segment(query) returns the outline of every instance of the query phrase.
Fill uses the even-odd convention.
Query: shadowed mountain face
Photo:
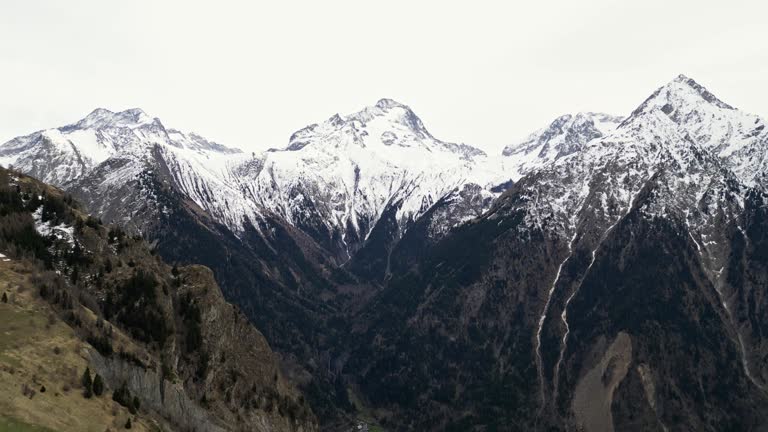
[[[753,368],[749,361],[753,347],[740,345],[740,332],[721,303],[716,289],[706,274],[695,245],[685,227],[675,221],[644,218],[639,208],[619,223],[604,243],[589,271],[582,279],[578,293],[569,304],[569,336],[553,386],[561,391],[553,395],[556,412],[578,425],[593,423],[597,415],[612,415],[616,431],[642,424],[661,430],[753,430],[765,427],[766,411],[765,380],[755,378]],[[620,334],[626,334],[631,344],[626,375],[618,379],[603,414],[586,404],[578,405],[580,399],[587,398],[595,405],[594,396],[580,393],[586,391],[587,372],[601,359],[610,355],[608,345]],[[617,360],[612,357],[601,371],[602,385],[597,388],[608,393],[608,382],[619,372],[610,365]],[[641,413],[634,412],[638,405],[652,408]]]
[[[687,226],[679,220],[660,218],[646,214],[654,199],[653,189],[660,176],[646,186],[631,209],[603,238],[594,256],[585,240],[576,240],[569,256],[567,241],[557,240],[540,231],[521,231],[525,215],[512,212],[499,221],[492,213],[458,229],[434,247],[408,271],[399,272],[359,319],[371,324],[358,335],[362,347],[351,356],[348,373],[361,376],[360,384],[374,404],[393,410],[392,423],[396,428],[468,430],[481,426],[505,430],[540,430],[555,429],[614,430],[755,430],[765,427],[768,410],[763,373],[763,347],[751,326],[762,321],[762,290],[746,286],[742,278],[731,276],[733,294],[726,308]],[[757,240],[748,252],[741,231],[732,227],[733,261],[759,262]],[[755,269],[750,279],[764,281],[763,271]],[[744,310],[750,318],[735,319],[735,310]],[[540,321],[553,285],[547,316]],[[768,226],[753,227],[752,233],[764,233]],[[731,270],[740,274],[746,270],[737,263]],[[541,332],[537,351],[537,331]]]
[[[106,427],[121,407],[126,407],[139,430],[199,430],[216,431],[241,430],[306,432],[317,430],[317,420],[301,394],[283,377],[279,360],[263,335],[250,324],[240,309],[225,301],[211,271],[203,266],[171,266],[162,261],[142,238],[128,236],[120,227],[103,225],[99,219],[87,217],[70,195],[27,176],[0,168],[0,249],[4,314],[25,317],[25,326],[38,335],[25,339],[12,326],[3,332],[3,347],[37,345],[43,337],[50,344],[32,355],[22,352],[16,359],[3,354],[2,362],[3,416],[25,418],[57,430],[76,430]],[[37,374],[44,374],[51,399],[42,394],[35,402],[7,387],[9,375],[32,381],[44,393]],[[75,389],[77,410],[62,413],[63,400],[73,386],[67,375],[77,377],[87,367],[97,375],[91,395],[90,380]],[[59,349],[61,338],[51,337],[53,324],[64,329],[71,346]],[[79,370],[70,375],[67,363],[74,358]],[[38,331],[33,318],[44,321],[48,323]],[[87,415],[102,415],[110,420],[80,418]],[[14,372],[14,365],[24,365],[25,371]]]
[[[768,135],[762,119],[735,109],[689,78],[681,75],[657,90],[625,119],[591,112],[563,116],[497,156],[435,139],[408,107],[387,99],[350,116],[336,116],[293,134],[288,148],[248,156],[193,135],[165,129],[158,120],[139,115],[95,113],[93,119],[55,130],[74,143],[77,131],[96,127],[98,143],[132,143],[131,152],[109,150],[101,161],[71,163],[57,132],[45,131],[0,145],[0,157],[36,174],[49,171],[34,161],[56,144],[57,178],[90,209],[145,234],[166,259],[210,265],[227,298],[239,304],[279,353],[289,377],[304,389],[326,429],[342,428],[363,411],[392,430],[762,430],[768,426],[768,349],[765,318],[768,251],[765,181]]]
[[[657,92],[613,131],[587,141],[579,150],[534,170],[515,184],[482,216],[455,229],[433,245],[419,249],[425,242],[408,240],[420,230],[409,231],[389,259],[391,280],[356,319],[369,324],[358,330],[359,346],[345,372],[357,377],[372,403],[394,413],[386,419],[396,428],[428,428],[454,430],[655,430],[759,430],[767,426],[765,362],[761,312],[765,294],[762,243],[766,228],[763,224],[765,193],[753,180],[761,173],[738,173],[739,156],[725,156],[722,149],[732,144],[717,131],[747,129],[743,116],[682,75]],[[694,124],[707,112],[720,126]],[[763,138],[757,134],[747,145],[760,146]]]
[[[151,197],[142,208],[136,209],[130,200],[111,199],[88,192],[94,190],[78,182],[69,189],[74,196],[85,201],[89,209],[107,203],[112,220],[121,220],[121,215],[132,214],[127,225],[141,231],[152,243],[158,253],[170,262],[206,265],[212,270],[227,300],[239,305],[251,322],[263,332],[272,347],[283,356],[283,366],[294,383],[304,388],[333,388],[332,377],[316,365],[324,363],[330,342],[339,339],[343,328],[338,320],[331,320],[339,313],[333,297],[336,280],[346,280],[345,272],[333,264],[311,238],[276,216],[268,213],[252,222],[247,221],[242,231],[236,234],[183,194],[164,167],[164,159],[160,157],[135,179],[124,187],[128,194],[141,194]],[[327,418],[336,416],[335,401],[324,399],[316,405],[318,414]],[[113,195],[110,188],[101,189],[107,195]]]

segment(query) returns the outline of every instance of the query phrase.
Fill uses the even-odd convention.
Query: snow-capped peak
[[[43,135],[60,144],[62,148],[71,148],[89,159],[99,162],[110,156],[122,153],[142,153],[156,145],[167,146],[200,152],[210,152],[227,154],[240,153],[239,149],[227,147],[204,138],[193,132],[185,133],[175,129],[165,128],[159,118],[150,116],[140,108],[136,108],[115,112],[99,107],[77,123],[54,129],[42,131]]]
[[[497,194],[492,188],[509,180],[498,159],[488,157],[483,151],[467,145],[444,142],[431,135],[417,115],[406,105],[390,99],[382,99],[372,105],[347,115],[336,114],[322,122],[310,125],[294,133],[285,149],[267,151],[259,162],[248,161],[233,169],[255,200],[264,207],[284,217],[288,222],[311,232],[332,232],[324,241],[338,242],[331,247],[346,258],[359,247],[385,211],[394,211],[399,225],[403,229],[435,203],[471,184],[478,188],[478,201],[484,203]]]
[[[347,116],[344,122],[351,123],[358,122],[362,126],[366,126],[370,123],[380,123],[383,121],[400,125],[408,129],[415,136],[421,139],[432,137],[424,126],[420,118],[406,105],[390,99],[382,98],[373,106],[369,106],[358,112]]]
[[[392,99],[387,98],[383,98],[379,100],[378,100],[375,106],[382,109],[393,108],[397,107],[402,108],[411,109],[405,105]]]
[[[722,159],[747,184],[754,185],[758,176],[768,168],[766,153],[768,149],[768,133],[763,119],[755,115],[743,112],[722,101],[700,84],[684,75],[680,75],[667,84],[659,88],[647,99],[620,125],[621,129],[638,127],[649,116],[664,115],[677,125],[693,140],[705,149],[710,150]]]
[[[444,142],[435,138],[428,132],[420,118],[406,105],[390,99],[380,99],[377,103],[352,114],[343,116],[336,114],[321,123],[308,126],[294,133],[291,137],[285,151],[299,151],[310,145],[334,152],[348,152],[353,148],[365,148],[374,153],[385,152],[395,158],[398,152],[394,149],[419,148],[435,154],[444,153],[458,154],[465,159],[486,155],[483,151],[469,145]]]
[[[667,87],[670,87],[672,83],[683,84],[694,91],[705,100],[716,105],[721,108],[728,109],[734,109],[733,107],[724,102],[719,99],[705,88],[694,80],[680,73]]]
[[[711,114],[723,111],[736,111],[733,107],[723,102],[694,80],[684,75],[679,75],[667,84],[659,88],[640,105],[633,112],[624,123],[629,123],[635,118],[659,110],[668,116],[678,124],[689,123],[699,123],[703,120],[698,114]]]
[[[203,158],[211,165],[211,158],[220,158],[240,151],[207,140],[195,134],[186,134],[174,129],[166,129],[158,118],[154,118],[138,108],[115,112],[99,107],[78,122],[61,127],[39,131],[29,135],[16,138],[0,146],[0,165],[13,165],[49,183],[60,186],[89,172],[98,165],[112,158],[129,159],[141,162],[151,158],[151,151],[158,146],[179,152],[194,153]]]
[[[145,113],[141,108],[135,108],[126,110],[116,113],[103,108],[97,108],[81,120],[73,125],[67,126],[61,129],[97,129],[113,127],[118,128],[135,128],[143,126],[156,124],[161,125],[159,119],[151,117]]]
[[[547,128],[532,135],[526,145],[515,147],[510,155],[517,163],[525,154],[543,154],[547,146],[557,148],[568,134],[577,131],[573,136],[582,139],[583,145],[576,151],[543,164],[539,158],[524,159],[534,166],[533,174],[519,181],[516,189],[519,199],[508,196],[500,204],[528,211],[527,220],[532,226],[551,228],[565,238],[576,238],[587,225],[592,231],[596,223],[604,233],[609,231],[633,206],[641,191],[649,192],[643,198],[642,210],[648,217],[674,217],[688,224],[695,236],[709,234],[719,219],[734,220],[739,211],[750,172],[757,172],[754,168],[745,169],[744,158],[722,153],[722,149],[740,145],[758,143],[752,138],[746,139],[744,133],[747,124],[755,124],[755,117],[741,112],[719,100],[701,86],[681,75],[656,91],[626,120],[601,136],[589,128],[579,128],[574,125],[590,125],[586,120],[574,122],[575,116],[564,116],[557,119]]]
[[[502,154],[505,158],[505,164],[510,171],[514,173],[513,179],[516,179],[538,168],[571,154],[581,151],[586,144],[592,140],[600,138],[612,132],[623,119],[608,114],[588,112],[581,112],[574,114],[566,114],[557,118],[547,126],[532,133],[523,142],[505,147]]]

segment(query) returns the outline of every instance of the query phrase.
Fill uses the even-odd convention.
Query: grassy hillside
[[[141,415],[131,415],[127,409],[112,400],[111,393],[85,399],[80,378],[88,365],[87,350],[91,348],[80,339],[72,328],[60,319],[48,304],[36,295],[29,281],[30,268],[19,261],[0,261],[0,296],[7,295],[8,303],[0,302],[0,390],[0,414],[0,431],[42,431],[103,432],[107,429],[123,430],[129,417],[134,431],[152,431],[161,430],[158,422]]]

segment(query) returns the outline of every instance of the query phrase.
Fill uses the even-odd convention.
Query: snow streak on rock
[[[542,312],[538,321],[538,326],[536,334],[536,354],[539,379],[541,385],[540,389],[542,405],[542,410],[544,406],[546,399],[544,369],[543,360],[541,352],[541,347],[542,343],[541,336],[543,328],[555,290],[561,274],[563,267],[572,256],[573,244],[577,237],[577,232],[574,232],[574,235],[568,243],[568,249],[566,257],[560,264],[548,293],[547,299]]]
[[[623,215],[607,228],[600,237],[596,246],[592,251],[590,262],[585,270],[583,275],[575,289],[571,293],[566,300],[561,313],[561,320],[565,328],[561,343],[561,347],[559,356],[554,368],[553,379],[553,401],[557,399],[559,380],[559,373],[562,362],[563,362],[568,340],[570,329],[567,318],[568,306],[579,291],[584,280],[594,264],[597,252],[605,240],[614,228],[629,214],[633,207],[637,194],[636,192],[629,202],[626,210]],[[650,178],[654,177],[651,174]]]

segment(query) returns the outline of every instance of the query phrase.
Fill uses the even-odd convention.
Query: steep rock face
[[[165,381],[160,371],[144,368],[123,360],[115,358],[105,358],[96,351],[91,351],[89,362],[94,372],[102,376],[108,383],[115,383],[116,387],[125,382],[128,389],[142,401],[145,407],[159,413],[181,429],[190,430],[198,428],[214,432],[222,432],[226,431],[224,424],[211,417],[209,413],[187,395],[182,386],[176,385]]]
[[[386,289],[377,296],[356,320],[361,326],[358,346],[344,372],[358,377],[361,390],[372,404],[393,414],[380,420],[396,430],[472,430],[482,425],[489,428],[520,430],[533,430],[536,422],[538,384],[533,340],[538,318],[536,311],[542,296],[540,285],[542,274],[553,274],[566,251],[564,246],[541,230],[517,230],[525,215],[521,212],[498,222],[484,217],[458,228],[411,263],[404,259],[402,268],[394,269]]]
[[[0,163],[6,167],[13,165],[19,169],[31,175],[54,184],[59,184],[82,175],[88,170],[90,161],[83,160],[81,154],[75,151],[69,143],[65,141],[58,130],[37,133],[24,137],[16,138],[4,144],[0,150]]]
[[[303,397],[282,376],[277,356],[272,351],[264,336],[251,325],[245,315],[237,308],[225,301],[209,269],[201,266],[191,266],[180,269],[179,277],[182,283],[178,297],[193,299],[200,312],[200,334],[202,343],[207,347],[204,361],[208,364],[208,373],[200,381],[199,364],[183,369],[184,362],[179,359],[177,368],[187,384],[188,391],[195,400],[205,399],[209,410],[213,411],[229,425],[252,425],[253,430],[284,430],[311,431],[316,429],[315,421]]]
[[[768,389],[768,371],[766,337],[768,333],[764,318],[767,305],[765,287],[768,280],[768,269],[766,265],[768,257],[768,244],[765,239],[768,228],[768,198],[765,194],[753,192],[746,196],[743,226],[734,226],[729,232],[730,254],[727,265],[721,270],[721,277],[717,280],[722,294],[724,306],[729,309],[730,318],[737,330],[738,340],[747,354],[744,359],[744,367],[749,369],[755,381],[761,385],[764,390]]]
[[[446,195],[432,205],[416,219],[410,222],[405,230],[396,222],[395,209],[389,210],[380,218],[363,247],[344,267],[367,280],[378,282],[385,281],[392,276],[393,269],[400,269],[402,262],[414,260],[430,248],[451,230],[462,223],[481,216],[486,209],[491,207],[493,198],[482,193],[481,186],[474,184],[466,184],[460,189]],[[496,191],[501,192],[506,189],[500,188]]]

